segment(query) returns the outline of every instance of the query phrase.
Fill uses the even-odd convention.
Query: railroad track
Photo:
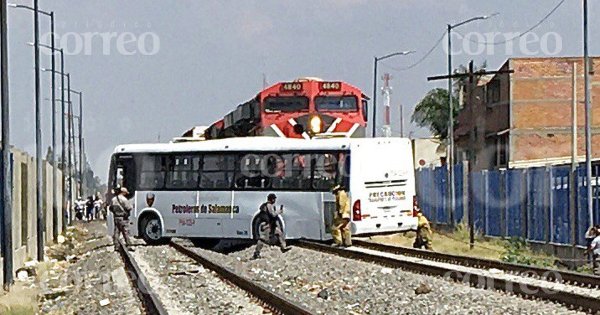
[[[235,273],[229,268],[219,264],[197,253],[183,245],[172,241],[169,246],[186,257],[196,262],[205,268],[214,272],[224,281],[237,287],[248,293],[258,304],[276,314],[288,314],[309,315],[314,314],[302,306],[295,303],[278,294],[271,291],[249,279]],[[128,276],[140,299],[145,313],[151,315],[167,315],[169,314],[165,307],[158,297],[154,292],[139,266],[122,241],[119,241],[119,252],[124,262]]]
[[[594,313],[600,313],[600,297],[582,292],[592,289],[582,289],[581,287],[547,281],[537,281],[533,279],[514,276],[493,274],[474,267],[482,268],[483,263],[475,265],[475,261],[471,261],[472,266],[466,266],[455,264],[435,261],[436,256],[431,253],[422,256],[428,255],[431,259],[416,257],[410,257],[398,252],[402,252],[392,246],[380,247],[369,242],[356,242],[356,246],[347,249],[331,247],[322,243],[300,240],[295,244],[303,248],[363,261],[372,262],[389,267],[398,268],[418,273],[443,277],[484,289],[498,290],[531,299],[540,299],[559,303],[569,308]],[[470,262],[462,257],[462,262],[466,264]],[[533,272],[539,271],[543,268],[533,268]]]
[[[459,265],[469,267],[485,269],[497,269],[509,273],[542,279],[548,281],[559,282],[575,286],[591,288],[600,288],[600,276],[579,273],[539,267],[503,262],[495,260],[486,259],[448,254],[418,249],[381,244],[362,240],[353,240],[353,244],[357,246],[383,252],[413,257],[441,262],[445,262]]]
[[[143,309],[147,315],[168,315],[168,314],[160,300],[154,293],[140,268],[133,258],[125,245],[120,239],[118,249],[118,250],[124,262],[126,272],[142,303]]]
[[[169,245],[180,253],[195,261],[210,270],[214,272],[225,281],[234,285],[249,293],[253,297],[257,300],[266,308],[276,314],[289,314],[308,315],[313,313],[302,306],[278,294],[271,291],[251,280],[243,276],[237,274],[227,267],[219,264],[193,251],[185,246],[172,241]]]

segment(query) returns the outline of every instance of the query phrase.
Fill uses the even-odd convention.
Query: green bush
[[[512,238],[505,242],[504,246],[505,252],[502,258],[503,261],[512,263],[535,266],[548,267],[553,266],[553,262],[552,259],[547,259],[540,257],[531,251],[528,246],[525,240],[521,238]]]

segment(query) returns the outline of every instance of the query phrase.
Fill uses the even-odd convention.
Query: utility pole
[[[572,145],[571,166],[569,180],[570,178],[569,187],[570,200],[569,204],[571,237],[572,245],[572,255],[575,259],[577,242],[576,240],[577,236],[576,227],[577,180],[577,169],[578,165],[577,158],[578,154],[577,149],[577,131],[578,127],[577,116],[577,72],[577,64],[574,60],[572,67],[572,127],[571,143]]]
[[[34,53],[35,75],[35,127],[36,157],[36,188],[37,232],[36,236],[37,240],[37,258],[40,262],[44,260],[44,240],[43,238],[45,226],[43,218],[43,200],[42,191],[43,185],[42,178],[43,174],[42,169],[42,154],[41,121],[41,90],[39,47],[39,11],[38,0],[34,0]]]
[[[9,96],[8,57],[8,44],[7,4],[6,0],[0,0],[0,66],[1,86],[0,90],[1,96],[1,138],[0,143],[2,151],[0,165],[0,219],[1,239],[0,243],[3,262],[3,288],[7,292],[13,282],[13,275],[12,234],[12,182],[10,164],[10,139],[9,116]]]
[[[52,236],[53,242],[57,243],[58,231],[58,203],[57,198],[58,194],[57,175],[57,157],[56,150],[57,146],[56,127],[56,73],[55,52],[56,54],[55,42],[54,11],[50,12],[51,26],[51,60],[52,74],[51,81],[52,91],[51,95],[52,99],[52,168],[52,216],[53,220],[52,229]]]
[[[477,84],[476,77],[494,74],[510,74],[515,72],[512,70],[486,71],[481,71],[475,72],[472,59],[469,64],[468,72],[464,73],[458,73],[447,75],[428,77],[428,81],[432,81],[454,79],[467,77],[469,78],[467,86],[467,102],[472,111],[474,105],[472,101],[472,96],[475,84]],[[468,216],[470,235],[470,248],[473,249],[474,245],[474,207],[473,202],[469,202],[468,207]],[[471,153],[469,160],[469,171],[472,172],[474,152]],[[471,182],[468,186],[470,199],[471,201],[473,198],[473,186]],[[453,220],[454,214],[454,209],[451,205],[449,213],[450,220]],[[451,184],[452,188],[454,186],[452,182]]]
[[[389,84],[392,77],[389,73],[385,73],[382,78],[384,85],[382,89],[382,95],[384,99],[385,114],[384,119],[384,125],[382,131],[384,137],[391,137],[390,113],[391,93],[392,89]]]
[[[68,204],[69,218],[71,218],[71,223],[73,219],[73,215],[72,211],[73,205],[73,192],[72,185],[73,187],[72,172],[72,145],[71,141],[72,133],[72,110],[71,93],[67,92],[67,107],[68,105],[67,113],[68,111],[67,118],[67,136],[68,141],[67,148],[67,163],[68,185]],[[67,74],[67,83],[68,85],[67,89],[70,90],[70,74]]]
[[[586,181],[587,203],[589,222],[589,226],[594,226],[594,220],[593,209],[592,178],[591,154],[592,146],[591,121],[591,107],[590,80],[589,76],[590,72],[590,61],[588,47],[588,0],[583,0],[583,12],[584,56],[584,70],[585,92],[585,119],[586,163]]]
[[[82,95],[82,91],[78,92],[79,98],[79,115],[80,113],[79,122],[79,175],[80,179],[79,186],[80,190],[79,191],[80,196],[82,197],[84,196],[83,185],[83,181],[84,179],[83,174],[84,170],[83,149],[83,110]]]
[[[403,106],[400,102],[399,108],[400,114],[400,137],[403,138],[404,136],[404,125],[403,110]]]

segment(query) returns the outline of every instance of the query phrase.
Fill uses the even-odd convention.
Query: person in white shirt
[[[596,236],[592,241],[590,246],[590,250],[592,255],[593,267],[593,271],[595,275],[600,275],[600,229],[599,231],[600,226],[595,226],[596,232],[595,234]]]

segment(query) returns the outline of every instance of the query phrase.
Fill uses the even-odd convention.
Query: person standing
[[[128,234],[127,227],[128,219],[131,212],[133,208],[128,199],[127,200],[128,191],[124,186],[118,190],[118,194],[112,198],[111,202],[110,209],[113,214],[114,219],[113,242],[116,251],[118,247],[118,242],[119,234],[122,234],[126,244],[129,251],[135,251],[130,245],[131,245]]]
[[[286,245],[285,236],[279,218],[279,214],[283,213],[283,206],[281,206],[279,211],[277,211],[275,203],[277,198],[275,194],[272,193],[268,195],[266,202],[260,205],[258,219],[258,241],[252,259],[257,259],[261,258],[260,252],[265,245],[269,245],[278,244],[283,254],[291,249]]]
[[[590,248],[592,257],[593,269],[594,276],[595,275],[600,275],[600,231],[597,226],[596,228],[595,226],[595,238],[592,240]]]
[[[416,210],[418,220],[417,225],[417,229],[415,241],[413,245],[414,248],[422,248],[423,246],[428,250],[433,250],[432,245],[432,233],[429,221],[421,211],[418,207]]]
[[[331,232],[334,242],[333,247],[347,247],[352,246],[350,227],[349,228],[350,218],[350,208],[348,196],[345,189],[342,185],[337,185],[332,189],[332,193],[336,196],[336,210],[334,214],[332,231]]]

